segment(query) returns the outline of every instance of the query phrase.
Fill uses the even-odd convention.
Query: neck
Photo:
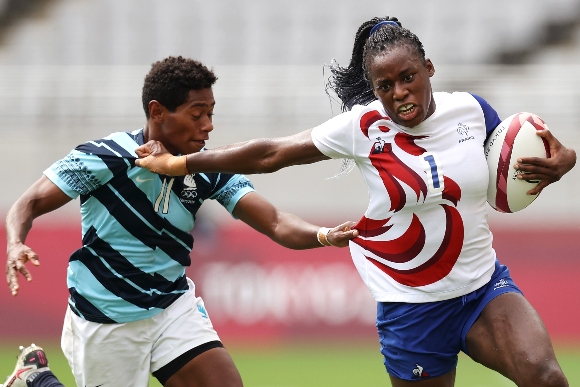
[[[149,124],[148,120],[144,126],[143,131],[144,142],[147,143],[150,139],[150,131]]]

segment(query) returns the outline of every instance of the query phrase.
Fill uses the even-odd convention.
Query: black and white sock
[[[33,373],[26,378],[26,383],[28,387],[65,387],[50,370],[46,370],[41,372]]]

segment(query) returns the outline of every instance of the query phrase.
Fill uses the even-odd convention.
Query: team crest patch
[[[425,372],[423,367],[416,363],[415,366],[415,368],[413,370],[413,378],[426,378],[430,376],[429,374]]]
[[[191,175],[186,175],[183,181],[184,189],[181,191],[180,198],[181,201],[187,203],[192,203],[197,196],[197,188],[196,183],[194,179],[194,174],[189,174]]]
[[[198,310],[201,314],[203,318],[208,319],[209,317],[205,308],[203,305],[199,305],[198,303],[197,308]]]
[[[494,286],[494,290],[501,288],[510,286],[509,282],[503,278],[502,278],[493,285]]]
[[[470,136],[469,133],[469,127],[466,125],[462,123],[458,123],[456,130],[460,137],[459,143],[474,139],[474,136]]]
[[[375,143],[374,141],[371,153],[374,154],[384,153],[385,141],[381,137],[377,137]]]

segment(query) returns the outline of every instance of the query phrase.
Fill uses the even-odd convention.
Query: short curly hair
[[[147,118],[149,118],[149,112],[148,105],[150,101],[156,100],[164,106],[170,111],[174,111],[181,105],[187,101],[188,95],[191,90],[199,90],[209,88],[217,81],[217,77],[212,71],[198,61],[180,56],[176,57],[170,56],[162,60],[153,63],[151,69],[145,78],[142,93],[142,101],[144,110]]]

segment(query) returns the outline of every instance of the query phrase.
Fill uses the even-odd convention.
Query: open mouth
[[[410,104],[405,104],[400,106],[397,110],[397,115],[400,121],[403,123],[411,121],[415,119],[419,113],[419,108],[416,104],[408,103]]]
[[[398,108],[398,115],[402,117],[402,118],[405,117],[413,115],[413,114],[416,110],[416,106],[413,104],[405,104]]]

